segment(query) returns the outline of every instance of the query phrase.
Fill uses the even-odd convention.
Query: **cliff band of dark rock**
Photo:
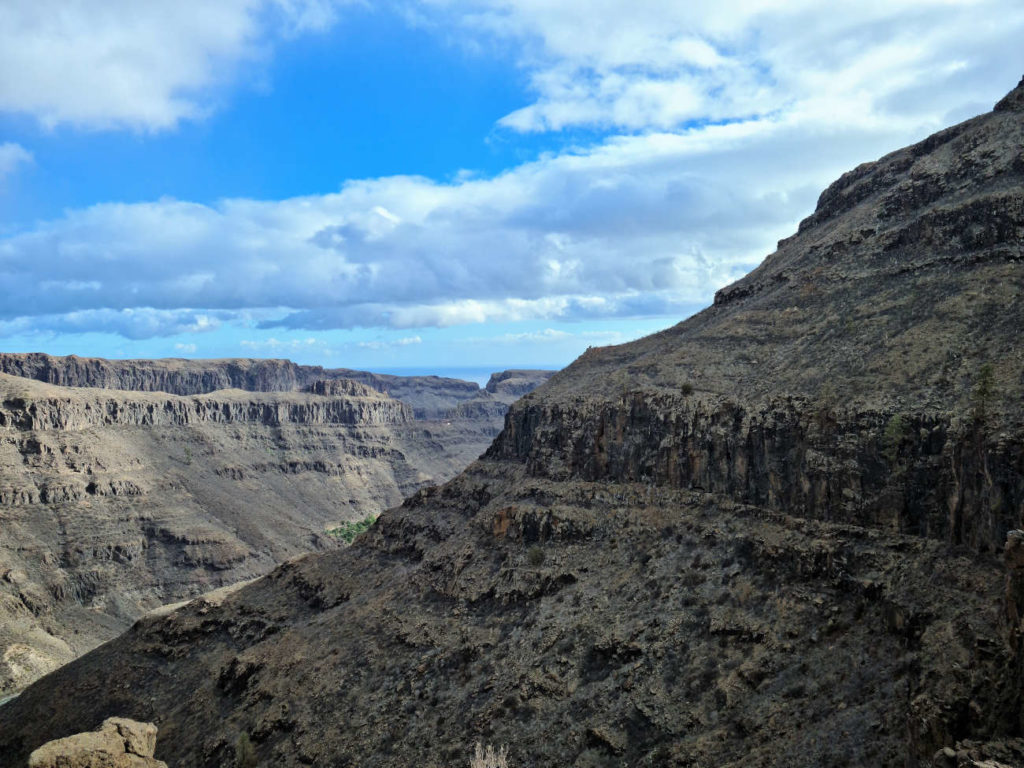
[[[122,636],[34,684],[1,711],[0,748],[16,757],[115,712],[159,724],[163,736],[156,755],[174,765],[223,766],[241,733],[250,736],[260,760],[272,765],[391,766],[465,764],[475,742],[509,745],[511,764],[526,766],[895,766],[1024,764],[1021,631],[1022,419],[1024,270],[1024,82],[993,111],[848,173],[822,194],[817,211],[752,274],[717,294],[714,306],[673,328],[625,346],[592,350],[511,408],[504,430],[484,457],[444,487],[421,490],[382,518],[350,548],[293,560],[214,604],[198,601],[167,615],[143,619]]]

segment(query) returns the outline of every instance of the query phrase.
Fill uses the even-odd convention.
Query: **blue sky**
[[[670,325],[708,304],[716,290],[752,268],[811,211],[820,189],[846,169],[991,107],[1024,74],[1024,9],[1017,0],[903,0],[821,3],[771,0],[677,3],[643,0],[413,0],[371,4],[347,0],[225,0],[219,3],[112,0],[12,0],[0,11],[0,349],[114,357],[288,357],[302,362],[376,369],[530,365],[560,368],[590,345],[620,343]]]

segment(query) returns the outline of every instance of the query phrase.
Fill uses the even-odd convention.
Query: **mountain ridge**
[[[432,375],[402,376],[343,368],[329,369],[321,366],[301,365],[286,359],[237,358],[209,359],[164,358],[160,359],[116,360],[75,356],[54,356],[43,353],[0,353],[0,373],[67,387],[109,389],[129,391],[159,391],[182,396],[209,394],[215,391],[233,389],[254,392],[282,392],[306,390],[320,381],[348,380],[359,382],[409,404],[416,418],[429,420],[443,418],[463,401],[483,395],[485,390],[474,382]],[[521,388],[525,391],[551,375],[551,371],[501,371],[493,376],[526,378]]]

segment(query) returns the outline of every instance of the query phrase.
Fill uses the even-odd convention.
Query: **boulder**
[[[74,735],[49,742],[35,750],[29,757],[29,768],[168,768],[165,762],[153,758],[156,744],[157,727],[150,723],[145,723],[123,718],[113,717],[105,720],[98,730]]]

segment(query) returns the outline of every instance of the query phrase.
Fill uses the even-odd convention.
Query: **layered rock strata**
[[[459,402],[457,406],[444,414],[446,419],[464,419],[480,421],[495,421],[501,423],[510,405],[524,395],[532,391],[549,379],[556,372],[548,370],[522,370],[513,369],[493,374],[484,388],[469,399]],[[494,430],[496,436],[500,430]]]
[[[550,376],[550,371],[507,371],[495,374],[485,391],[474,382],[437,376],[399,376],[342,368],[334,369],[296,364],[288,360],[258,359],[193,360],[177,359],[143,360],[109,360],[74,356],[58,357],[40,353],[0,353],[0,373],[67,387],[165,393],[188,396],[233,389],[255,392],[309,391],[330,381],[351,381],[358,382],[410,405],[416,419],[429,420],[448,418],[461,402],[482,396],[493,395],[506,406]]]
[[[657,766],[1019,764],[1024,760],[1020,620],[1021,443],[1022,313],[1024,218],[1024,80],[998,109],[847,174],[822,195],[817,211],[750,276],[720,293],[713,307],[670,330],[621,347],[593,350],[512,408],[503,433],[486,456],[443,488],[425,489],[387,513],[350,548],[291,561],[212,606],[201,602],[137,623],[128,633],[37,683],[3,709],[0,746],[15,756],[115,711],[158,723],[167,737],[158,753],[170,762],[216,767],[230,758],[235,733],[249,732],[260,760],[277,765],[441,766],[465,762],[475,742],[508,745],[513,764],[544,766]],[[59,697],[60,715],[43,717]]]
[[[131,391],[156,391],[180,395],[206,394],[217,390],[234,389],[264,392],[297,390],[317,380],[330,378],[322,367],[315,366],[301,366],[286,360],[233,359],[196,361],[180,359],[142,360],[110,360],[74,356],[58,357],[40,353],[17,354],[0,352],[0,372],[66,387],[113,389]]]

